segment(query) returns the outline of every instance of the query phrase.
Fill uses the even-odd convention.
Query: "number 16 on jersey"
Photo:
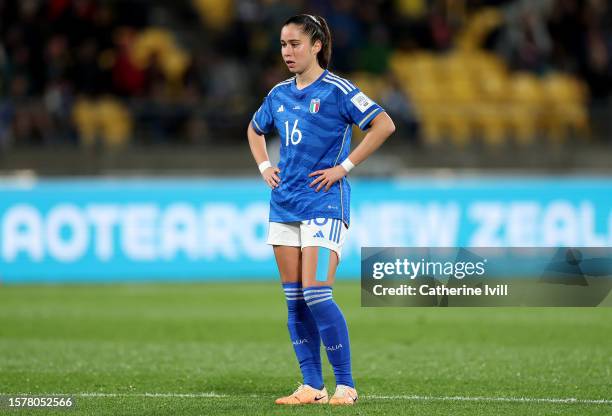
[[[296,119],[291,130],[291,134],[289,131],[289,121],[285,121],[285,132],[286,146],[290,146],[289,145],[291,141],[291,144],[296,145],[300,142],[302,138],[302,134],[300,130],[298,128],[298,119]]]

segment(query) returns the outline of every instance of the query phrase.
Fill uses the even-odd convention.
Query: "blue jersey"
[[[346,177],[336,183],[325,193],[323,188],[318,193],[308,185],[317,177],[308,177],[311,172],[333,167],[343,162],[349,154],[351,146],[352,123],[364,130],[369,129],[370,121],[384,110],[350,82],[325,70],[317,80],[305,88],[299,90],[296,85],[295,77],[277,84],[265,98],[263,103],[252,119],[252,126],[259,135],[266,135],[276,129],[281,138],[280,160],[279,165],[281,181],[280,186],[272,190],[269,220],[273,222],[290,222],[321,218],[336,218],[350,224],[350,186]]]

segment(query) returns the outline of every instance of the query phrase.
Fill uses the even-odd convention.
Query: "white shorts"
[[[267,244],[273,245],[292,246],[304,248],[305,247],[324,247],[336,252],[340,261],[342,248],[343,247],[348,229],[341,219],[319,218],[298,222],[290,222],[286,223],[270,222],[269,226]]]

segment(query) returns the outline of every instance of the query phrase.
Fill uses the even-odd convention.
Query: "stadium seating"
[[[108,147],[128,142],[134,124],[139,143],[165,142],[174,144],[216,142],[202,137],[215,135],[240,143],[236,119],[244,123],[256,109],[262,94],[287,74],[278,55],[278,27],[290,12],[298,10],[297,3],[268,0],[259,3],[228,0],[192,0],[185,2],[26,2],[27,8],[37,10],[33,22],[20,15],[21,2],[10,2],[0,9],[0,21],[8,23],[0,33],[0,95],[16,98],[3,101],[1,127],[3,144],[71,143],[69,132],[76,131],[86,147],[101,137]],[[565,13],[548,0],[503,2],[396,0],[356,7],[358,2],[306,2],[307,8],[328,18],[334,35],[331,70],[353,81],[367,94],[387,107],[398,123],[398,134],[413,143],[436,144],[452,143],[460,148],[481,142],[492,148],[511,144],[527,145],[541,141],[557,144],[576,138],[604,141],[610,136],[607,119],[610,91],[609,75],[612,62],[604,52],[611,12],[596,14],[605,2],[580,2],[593,18],[569,46],[563,28],[587,12],[558,18]],[[24,115],[29,115],[35,107],[46,127],[23,127]],[[39,25],[45,28],[38,36],[17,36]],[[192,126],[208,126],[207,134],[198,133]],[[542,36],[532,35],[533,25],[537,23]],[[103,94],[112,95],[115,99],[93,99]],[[576,74],[556,72],[572,67]],[[105,124],[101,120],[122,120],[115,124]]]
[[[566,74],[553,74],[540,78],[530,73],[520,72],[512,73],[504,62],[494,54],[481,49],[484,40],[488,34],[502,23],[503,17],[498,9],[485,7],[473,14],[456,38],[455,47],[451,52],[437,54],[429,51],[419,50],[408,53],[397,51],[391,57],[390,68],[401,84],[403,90],[415,105],[425,143],[436,144],[448,140],[459,146],[464,146],[476,138],[482,139],[488,146],[504,145],[511,136],[521,145],[532,143],[537,138],[543,135],[554,141],[566,140],[572,133],[582,136],[588,136],[589,128],[586,88],[581,80]]]
[[[562,140],[569,135],[575,134],[581,137],[589,137],[590,133],[588,117],[586,106],[587,100],[587,90],[585,86],[575,78],[559,73],[552,73],[543,80],[543,86],[546,103],[545,125],[549,137],[556,141]]]
[[[438,55],[424,52],[406,53],[397,52],[391,57],[390,68],[401,84],[404,91],[414,103],[421,123],[425,142],[431,144],[439,143],[447,139],[459,146],[464,146],[474,138],[480,137],[486,144],[495,146],[505,143],[508,137],[514,137],[519,144],[529,144],[542,134],[556,141],[567,138],[573,133],[588,134],[588,121],[586,88],[582,82],[566,74],[552,74],[544,78],[525,72],[510,72],[498,57],[483,51],[465,51],[458,49],[451,53]],[[369,81],[364,85],[373,85],[373,81]]]
[[[81,140],[81,145],[85,147],[91,147],[97,144],[98,139],[101,139],[101,143],[105,148],[112,149],[117,149],[127,144],[132,132],[132,119],[128,108],[115,98],[107,96],[97,100],[82,98],[78,99],[73,108],[72,116],[78,133]]]
[[[234,2],[230,0],[193,0],[192,2],[199,14],[201,19],[206,26],[215,30],[221,30],[226,29],[233,17],[234,9]]]
[[[134,61],[141,69],[145,69],[150,63],[151,59],[157,59],[160,66],[166,79],[170,81],[179,82],[182,78],[190,62],[190,56],[183,50],[179,48],[172,34],[167,30],[154,27],[150,27],[138,34],[135,39],[131,51]]]

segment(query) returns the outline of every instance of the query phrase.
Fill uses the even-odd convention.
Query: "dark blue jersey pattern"
[[[297,88],[295,77],[279,83],[266,96],[263,103],[252,119],[252,126],[259,135],[267,135],[276,129],[281,139],[280,160],[279,165],[281,181],[280,186],[272,190],[269,220],[273,222],[290,222],[307,220],[315,218],[339,218],[348,225],[350,221],[350,185],[346,176],[336,183],[326,192],[322,189],[318,193],[308,185],[316,178],[307,176],[313,171],[331,168],[343,162],[350,153],[352,128],[353,123],[363,130],[368,129],[374,117],[384,110],[370,99],[348,80],[339,77],[326,70],[317,80],[301,90]]]

